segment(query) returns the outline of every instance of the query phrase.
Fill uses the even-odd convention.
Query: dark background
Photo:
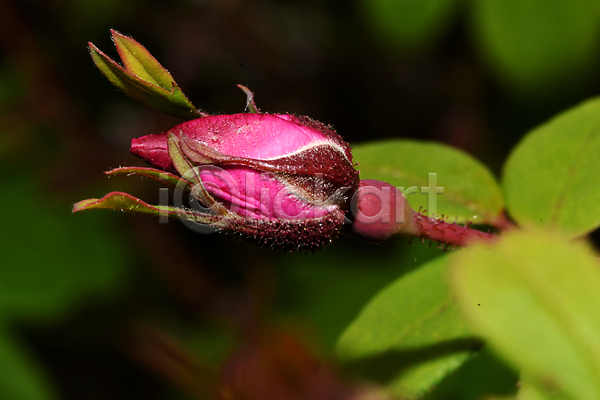
[[[213,114],[243,112],[246,98],[235,84],[249,86],[261,111],[305,115],[331,125],[351,144],[389,138],[435,140],[471,153],[500,177],[502,164],[518,140],[529,130],[558,112],[598,93],[597,69],[600,52],[600,8],[595,1],[473,0],[386,1],[288,0],[109,0],[0,1],[0,164],[2,168],[0,261],[0,397],[8,399],[156,399],[203,398],[202,376],[212,376],[250,334],[274,327],[293,333],[315,357],[335,364],[332,349],[339,335],[360,309],[382,286],[442,251],[419,243],[367,244],[345,235],[318,254],[283,254],[250,247],[235,238],[193,233],[178,222],[160,224],[153,218],[106,211],[71,214],[72,203],[120,189],[157,204],[158,184],[134,177],[105,178],[104,170],[125,165],[144,165],[128,151],[131,138],[166,130],[181,122],[131,100],[111,86],[93,65],[86,46],[91,41],[111,57],[117,57],[110,39],[110,28],[137,39],[167,68],[196,107]],[[458,384],[476,371],[467,371],[444,386],[439,398],[477,398]]]

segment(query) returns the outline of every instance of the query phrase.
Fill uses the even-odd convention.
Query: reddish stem
[[[425,240],[429,240],[444,244],[464,247],[474,241],[490,241],[498,236],[491,233],[480,231],[472,228],[468,225],[466,226],[458,225],[455,223],[448,223],[442,220],[428,217],[420,213],[415,213],[413,218],[418,230],[417,236]]]

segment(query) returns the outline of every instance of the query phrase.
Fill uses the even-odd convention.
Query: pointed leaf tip
[[[98,201],[100,199],[93,198],[92,199],[88,199],[80,201],[74,204],[72,210],[73,213],[87,209],[89,205]]]
[[[95,199],[95,198],[83,200],[76,203],[73,207],[73,212],[75,212],[92,209],[113,209],[125,211],[143,212],[147,213],[158,214],[160,210],[156,207],[152,206],[129,194],[122,192],[112,192],[99,199]]]
[[[187,120],[194,119],[209,115],[196,109],[183,93],[172,77],[144,47],[134,40],[113,30],[113,40],[124,63],[125,68],[107,56],[93,44],[89,42],[89,50],[95,64],[112,84],[127,95],[145,104],[158,109],[170,115]]]
[[[111,30],[113,42],[124,64],[126,70],[139,78],[169,91],[173,88],[174,80],[170,73],[156,60],[144,46],[132,38],[124,35],[114,30]]]

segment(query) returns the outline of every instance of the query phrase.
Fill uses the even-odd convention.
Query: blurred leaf
[[[599,18],[600,16],[600,2],[599,2],[596,0],[583,0],[588,6],[593,13],[594,11]]]
[[[457,0],[362,0],[361,6],[372,30],[384,41],[403,48],[414,48],[428,44],[442,34],[448,26],[454,11]]]
[[[547,88],[556,89],[557,82],[563,84],[578,80],[586,72],[590,72],[592,64],[596,60],[600,26],[597,14],[592,12],[584,0],[474,0],[472,13],[474,30],[473,35],[490,66],[509,84],[511,88],[524,93],[535,93],[541,91],[544,95],[553,93]]]
[[[311,255],[309,261],[305,254],[286,254],[277,256],[277,264],[286,268],[280,268],[281,296],[278,303],[285,315],[296,313],[315,330],[322,344],[332,350],[337,340],[346,327],[353,321],[367,302],[390,282],[428,260],[442,253],[440,250],[416,241],[410,247],[403,242],[383,246],[370,243],[361,243],[348,238],[340,238],[324,251]]]
[[[428,186],[428,173],[437,173],[437,186],[444,188],[444,193],[437,196],[437,214],[463,222],[467,220],[480,224],[493,224],[501,215],[503,208],[502,194],[496,180],[485,166],[469,155],[459,150],[437,143],[406,140],[388,140],[355,146],[353,148],[354,159],[359,163],[358,167],[361,179],[378,179],[405,189],[413,186],[424,187]],[[427,195],[417,193],[406,197],[414,210],[427,209]]]
[[[519,391],[516,397],[516,400],[569,400],[573,398],[551,390],[545,390],[541,388],[537,385],[531,382],[527,378],[521,383]]]
[[[519,144],[505,165],[503,183],[508,212],[519,224],[559,228],[571,237],[584,234],[600,226],[600,175],[596,173],[600,167],[600,99],[595,99],[584,103],[556,117],[547,123],[531,131]]]
[[[489,349],[489,347],[485,347],[454,373],[448,376],[430,393],[425,396],[422,400],[445,400],[449,399],[472,400],[491,400],[489,395],[507,395],[516,393],[519,378],[512,368],[508,367],[505,363],[501,362]]]
[[[401,397],[413,398],[423,395],[446,376],[458,368],[480,347],[480,343],[471,337],[465,327],[449,294],[446,279],[448,257],[442,256],[427,263],[415,271],[399,279],[378,293],[340,337],[336,350],[339,358],[361,377],[375,380],[388,386],[393,393]]]
[[[517,369],[543,387],[555,388],[578,399],[600,399],[600,272],[597,255],[581,244],[568,242],[566,238],[542,232],[513,231],[494,244],[474,246],[467,252],[461,252],[452,261],[452,289],[461,310],[476,333],[486,339],[494,349]]]
[[[2,371],[2,377],[0,380],[0,398],[15,400],[46,400],[55,399],[56,397],[48,379],[44,375],[41,369],[27,353],[23,347],[13,339],[2,329],[0,332],[0,371]]]
[[[483,399],[488,400],[516,400],[518,399],[514,396],[487,396]]]
[[[147,105],[158,109],[170,115],[187,120],[198,118],[206,115],[195,108],[174,81],[167,87],[161,87],[144,79],[150,79],[161,82],[165,80],[166,69],[162,74],[151,68],[153,73],[148,72],[142,67],[153,64],[147,58],[141,57],[141,60],[133,61],[131,55],[124,50],[120,50],[129,56],[128,64],[135,70],[128,71],[109,58],[90,42],[89,49],[95,64],[112,84],[129,96]],[[135,71],[143,71],[142,77],[136,76]]]
[[[23,177],[5,183],[0,194],[0,206],[7,211],[3,215],[3,228],[0,234],[0,252],[2,259],[0,266],[0,313],[20,317],[51,318],[61,314],[85,296],[91,299],[92,295],[116,289],[124,277],[127,268],[127,253],[110,228],[107,218],[99,216],[74,217],[65,205],[64,209],[56,210],[49,206],[42,193]]]

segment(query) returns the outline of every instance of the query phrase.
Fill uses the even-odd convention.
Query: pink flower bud
[[[200,187],[196,192],[200,201],[228,221],[226,227],[262,244],[289,249],[315,249],[331,241],[341,228],[349,199],[358,187],[358,173],[353,167],[351,152],[347,144],[331,129],[306,117],[252,113],[202,117],[179,125],[165,133],[145,136],[132,141],[131,152],[159,169],[175,173]]]

